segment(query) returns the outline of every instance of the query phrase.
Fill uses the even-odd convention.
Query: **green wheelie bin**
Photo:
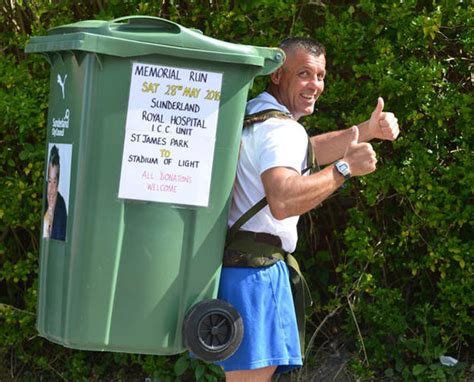
[[[227,358],[238,347],[243,330],[240,317],[233,307],[216,299],[226,232],[228,211],[236,168],[246,99],[255,76],[269,74],[284,62],[284,53],[278,49],[232,44],[214,39],[161,18],[141,16],[129,16],[110,21],[84,21],[54,28],[45,36],[31,37],[25,52],[43,54],[51,65],[41,243],[37,327],[41,336],[70,348],[148,354],[175,354],[188,349],[204,360],[211,361]]]

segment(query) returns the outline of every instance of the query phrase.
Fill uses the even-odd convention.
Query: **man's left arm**
[[[357,125],[359,132],[359,142],[368,142],[375,138],[383,140],[395,140],[399,133],[398,121],[392,112],[383,112],[384,104],[383,98],[379,96],[377,105],[371,115],[370,119]],[[351,139],[352,133],[352,128],[348,128],[315,136],[311,138],[311,140],[316,159],[319,165],[325,165],[341,159]]]

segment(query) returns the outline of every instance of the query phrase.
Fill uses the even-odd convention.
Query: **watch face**
[[[340,161],[336,163],[336,167],[339,172],[347,179],[351,177],[349,166],[347,163]]]
[[[345,163],[339,163],[338,166],[340,170],[341,171],[345,173],[348,172],[349,166]]]

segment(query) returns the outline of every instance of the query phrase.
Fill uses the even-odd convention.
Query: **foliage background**
[[[231,0],[151,1],[128,0],[50,1],[3,0],[0,10],[1,46],[0,80],[0,380],[40,379],[57,380],[141,379],[218,381],[223,377],[219,369],[182,356],[166,357],[75,351],[58,346],[38,337],[34,327],[37,290],[39,234],[45,148],[45,124],[48,98],[48,64],[38,55],[25,55],[22,50],[31,35],[44,35],[50,27],[86,19],[110,19],[126,15],[144,14],[165,17],[188,27],[194,27],[215,38],[242,44],[274,46],[287,35],[305,35],[317,38],[328,48],[328,74],[325,91],[313,116],[305,118],[305,125],[313,133],[346,127],[367,119],[382,94],[387,109],[396,113],[403,133],[395,143],[374,143],[379,159],[379,169],[372,175],[351,181],[349,186],[301,220],[301,238],[298,253],[314,294],[315,306],[308,311],[310,347],[305,368],[294,379],[306,380],[332,356],[339,355],[344,374],[353,379],[441,381],[466,379],[472,362],[474,290],[473,279],[473,161],[472,157],[474,8],[471,2],[458,0],[367,0],[235,1]],[[455,368],[443,367],[437,358],[446,354],[461,360]],[[252,96],[264,88],[265,79],[256,80]]]

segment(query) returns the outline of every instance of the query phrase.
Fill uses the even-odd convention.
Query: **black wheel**
[[[222,300],[215,299],[213,300],[205,300],[193,306],[188,312],[185,318],[183,326],[183,334],[185,346],[197,357],[207,362],[221,361],[231,356],[239,347],[243,337],[243,323],[239,313],[232,305]]]

